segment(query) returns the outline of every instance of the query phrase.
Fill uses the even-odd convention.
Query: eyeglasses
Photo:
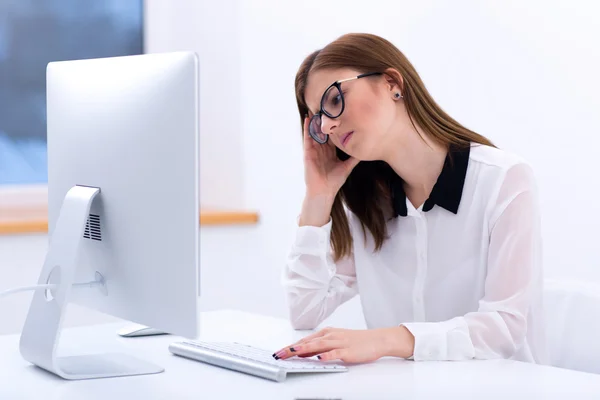
[[[369,73],[365,73],[354,77],[336,81],[326,89],[321,99],[320,110],[312,116],[309,126],[309,134],[315,141],[321,144],[324,144],[328,141],[329,135],[322,132],[321,126],[323,114],[332,119],[337,118],[342,114],[345,108],[345,102],[342,90],[341,89],[341,83],[366,77],[376,75],[380,75],[383,73],[377,72],[373,72]]]

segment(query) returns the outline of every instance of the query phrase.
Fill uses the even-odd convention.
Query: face
[[[329,141],[346,153],[361,160],[379,160],[385,149],[385,145],[399,115],[398,107],[400,102],[393,96],[400,91],[398,87],[387,75],[375,75],[340,83],[344,99],[344,108],[342,114],[336,118],[331,118],[324,114],[321,115],[321,131],[329,136]],[[351,69],[328,70],[314,71],[309,75],[305,92],[305,97],[309,110],[309,118],[319,111],[323,95],[327,89],[333,82],[357,76],[361,72]],[[341,99],[336,98],[338,91],[329,91],[324,103],[333,106]]]

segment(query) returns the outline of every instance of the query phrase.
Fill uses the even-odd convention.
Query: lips
[[[342,136],[341,141],[342,146],[345,146],[346,144],[349,140],[354,132],[355,131],[352,131],[347,133]]]

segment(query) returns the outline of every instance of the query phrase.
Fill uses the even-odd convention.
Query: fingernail
[[[275,356],[277,359],[283,357],[285,354],[286,353],[285,350],[284,350],[277,352],[275,355]]]

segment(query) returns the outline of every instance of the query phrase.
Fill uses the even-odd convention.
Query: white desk
[[[24,361],[18,351],[19,335],[0,336],[0,399],[65,399],[103,399],[118,400],[128,398],[148,400],[159,399],[325,399],[419,399],[482,398],[504,399],[517,395],[521,398],[565,399],[600,398],[600,376],[561,369],[507,361],[433,362],[416,362],[390,358],[381,359],[372,364],[352,365],[347,373],[292,376],[281,384],[175,356],[168,351],[168,344],[181,338],[171,336],[160,336],[141,338],[120,338],[114,332],[125,324],[115,323],[67,329],[63,335],[63,339],[90,353],[105,350],[127,352],[164,366],[167,371],[155,375],[76,381],[65,381]],[[234,340],[274,350],[306,335],[306,331],[293,331],[285,320],[234,311],[203,312],[201,338],[205,340]]]

